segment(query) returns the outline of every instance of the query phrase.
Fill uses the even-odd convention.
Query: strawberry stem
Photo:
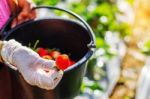
[[[28,45],[28,47],[32,49],[31,44],[30,42]]]
[[[37,40],[34,45],[33,48],[33,50],[36,50],[36,48],[39,42],[39,40]]]

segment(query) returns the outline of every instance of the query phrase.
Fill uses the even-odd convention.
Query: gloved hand
[[[24,46],[23,46],[19,43],[14,40],[10,40],[8,41],[3,41],[2,43],[1,52],[1,56],[3,60],[6,64],[10,64],[8,66],[12,67],[10,68],[19,69],[17,70],[21,73],[25,80],[27,82],[31,85],[34,85],[44,89],[51,90],[49,89],[54,89],[60,81],[63,75],[63,71],[59,70],[55,67],[55,61],[51,60],[47,60],[40,57],[37,53],[30,49]]]

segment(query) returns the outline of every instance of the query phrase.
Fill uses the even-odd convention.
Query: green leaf
[[[104,40],[102,38],[96,37],[96,46],[99,48],[103,46],[104,46]]]
[[[133,5],[134,4],[134,0],[126,0],[129,4]]]
[[[143,45],[141,48],[141,51],[146,54],[149,55],[150,55],[150,40],[147,40]]]
[[[32,0],[38,5],[55,5],[61,0]]]
[[[88,88],[94,91],[94,90],[98,90],[103,91],[104,89],[103,88],[98,81],[95,81],[89,80],[87,77],[85,81],[85,77],[80,88],[81,93],[82,93]]]

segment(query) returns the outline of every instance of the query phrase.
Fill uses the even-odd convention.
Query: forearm
[[[0,40],[0,51],[1,52],[3,45],[3,41]],[[0,54],[0,62],[3,62],[2,58],[1,53]]]

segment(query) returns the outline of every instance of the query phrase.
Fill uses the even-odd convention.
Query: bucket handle
[[[73,12],[72,11],[61,8],[52,6],[38,6],[32,9],[34,10],[42,8],[54,10],[58,10],[69,14],[71,15],[82,23],[85,27],[88,32],[91,39],[91,41],[88,45],[89,48],[96,48],[95,39],[94,33],[93,32],[89,25],[88,26],[87,22],[84,21],[80,16]]]
[[[69,14],[71,15],[82,23],[88,32],[91,39],[91,41],[88,45],[88,46],[91,50],[91,48],[96,48],[95,39],[94,33],[93,32],[91,28],[87,23],[87,22],[83,20],[80,16],[73,12],[72,11],[57,7],[51,6],[36,6],[38,7],[34,7],[33,10],[39,9],[42,8],[54,10],[58,10]],[[8,26],[17,15],[13,15],[7,22],[0,32],[1,32],[0,34],[3,38],[6,34],[7,36],[7,30],[6,30]]]

